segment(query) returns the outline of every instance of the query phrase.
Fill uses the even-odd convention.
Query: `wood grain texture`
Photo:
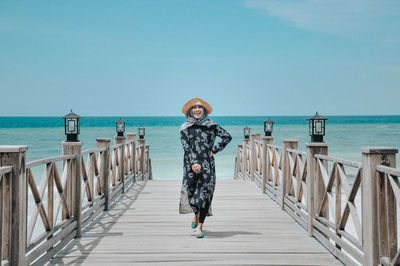
[[[146,183],[141,181],[134,184],[109,211],[101,214],[97,221],[84,232],[81,239],[76,239],[54,259],[48,264],[53,265],[115,265],[124,264],[155,265],[202,265],[209,264],[244,265],[342,265],[339,261],[313,238],[307,236],[307,232],[286,213],[281,211],[278,205],[261,193],[254,182],[242,180],[218,180],[213,202],[213,216],[207,218],[204,227],[205,239],[196,239],[195,232],[190,226],[192,215],[179,215],[178,210],[181,180],[151,180]]]

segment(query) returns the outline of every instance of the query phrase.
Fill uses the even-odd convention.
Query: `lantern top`
[[[265,122],[274,124],[276,122],[272,121],[269,117],[268,119],[263,122]]]
[[[329,119],[318,114],[318,112],[316,112],[316,114],[312,117],[307,119],[308,121],[313,120],[327,120]]]
[[[72,110],[71,108],[71,112],[68,114],[62,117],[63,119],[70,118],[80,118],[82,117],[72,112]]]
[[[117,123],[122,122],[126,122],[120,117],[120,119],[115,122]]]

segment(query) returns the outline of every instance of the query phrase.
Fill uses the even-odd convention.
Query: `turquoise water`
[[[361,147],[370,146],[383,146],[400,148],[400,116],[328,116],[326,129],[327,133],[324,140],[329,143],[329,154],[336,157],[361,162]],[[126,132],[137,133],[137,126],[146,126],[146,140],[150,147],[154,178],[182,178],[182,163],[183,151],[181,147],[179,136],[179,126],[184,121],[184,117],[123,117],[127,125]],[[57,117],[0,117],[0,145],[28,145],[27,159],[30,161],[42,158],[61,155],[61,143],[65,138],[62,118]],[[231,133],[233,139],[223,152],[216,155],[216,169],[218,178],[232,178],[234,169],[234,161],[237,145],[242,142],[243,126],[249,126],[252,133],[262,133],[264,117],[213,117],[214,120]],[[81,122],[81,133],[79,138],[84,144],[83,149],[96,148],[96,138],[113,138],[115,134],[115,122],[120,117],[82,117]],[[289,117],[270,117],[275,121],[273,134],[277,145],[282,145],[282,140],[286,138],[294,138],[299,139],[299,150],[305,150],[305,143],[309,141],[307,117],[291,116]]]

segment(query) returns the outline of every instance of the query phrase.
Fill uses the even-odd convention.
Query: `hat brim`
[[[212,108],[207,102],[200,98],[194,98],[192,99],[191,99],[187,102],[185,104],[182,109],[182,113],[186,115],[187,116],[190,110],[193,106],[199,105],[205,108],[207,114],[211,114],[212,110],[213,110]]]

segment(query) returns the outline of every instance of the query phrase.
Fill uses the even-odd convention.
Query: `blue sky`
[[[149,116],[166,115],[180,115],[181,106],[191,97],[202,97],[214,107],[214,115],[310,115],[318,111],[324,115],[337,115],[400,114],[400,0],[232,0],[188,1],[184,0],[88,1],[15,1],[1,0],[0,8],[0,116],[19,115],[60,116],[72,109],[81,115]]]

